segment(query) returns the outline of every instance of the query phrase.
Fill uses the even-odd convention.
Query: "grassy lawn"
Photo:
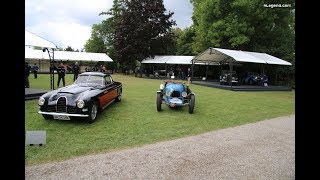
[[[112,104],[99,114],[96,122],[89,124],[82,121],[72,121],[44,120],[42,116],[37,113],[38,109],[37,100],[33,100],[25,101],[25,131],[45,130],[47,135],[46,146],[26,146],[25,157],[26,164],[34,164],[62,160],[82,155],[104,152],[163,141],[197,134],[205,132],[259,121],[270,118],[286,115],[294,114],[295,110],[295,96],[294,92],[275,92],[271,91],[261,92],[239,92],[219,89],[195,85],[190,85],[191,90],[195,92],[196,96],[196,102],[194,114],[188,114],[188,107],[184,107],[179,109],[171,109],[163,104],[161,113],[156,111],[156,92],[163,80],[153,80],[121,75],[113,75],[113,80],[123,82],[123,94],[121,102]],[[30,76],[30,87],[38,89],[50,89],[49,75],[39,74],[37,80]],[[67,85],[72,83],[73,75],[67,75],[66,80]]]

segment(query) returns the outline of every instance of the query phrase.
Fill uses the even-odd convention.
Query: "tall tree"
[[[90,38],[87,42],[88,44],[89,42],[91,47],[101,47],[98,49],[102,49],[102,41],[104,45],[104,50],[110,57],[116,61],[117,61],[114,56],[114,45],[115,27],[115,23],[120,15],[120,14],[123,9],[122,4],[123,4],[123,0],[113,0],[113,5],[111,9],[106,12],[102,12],[98,15],[108,15],[107,19],[103,20],[100,24],[94,25],[95,27],[92,28],[93,33],[92,33]],[[89,40],[92,39],[91,41]]]
[[[294,0],[281,0],[282,5],[288,5],[288,7],[267,7],[270,1],[260,0],[250,1],[252,0],[191,0],[194,6],[193,19],[195,30],[195,36],[193,45],[193,49],[197,54],[209,47],[217,47],[250,51],[264,52],[289,61],[293,63],[293,65],[289,70],[293,77],[294,73],[295,31],[295,4]],[[277,72],[288,72],[288,68],[279,67]]]
[[[88,52],[105,53],[106,53],[106,46],[104,41],[103,32],[103,25],[102,23],[100,24],[94,24],[92,27],[91,33],[91,37],[87,41],[84,46],[87,53]]]
[[[74,51],[74,49],[70,46],[68,46],[68,47],[63,50],[65,51]]]
[[[292,9],[294,9],[294,0],[284,0],[280,2],[283,4],[290,4],[292,7],[284,8],[269,8],[264,6],[267,2],[263,0],[257,0],[253,1],[249,0],[193,0],[194,10],[193,17],[196,35],[195,42],[193,47],[196,52],[200,52],[211,46],[216,47],[244,50],[264,50],[275,51],[285,41],[289,41],[293,44],[292,39],[288,40],[285,36],[292,36],[294,32],[290,27],[293,21]]]
[[[122,8],[115,22],[115,30],[114,43],[115,57],[123,64],[130,67],[134,67],[135,60],[141,60],[147,57],[157,54],[166,54],[168,51],[168,45],[173,42],[173,35],[171,32],[171,26],[175,25],[175,21],[171,20],[170,19],[173,14],[172,12],[167,13],[162,0],[155,1],[151,0],[123,0],[121,6]]]
[[[193,26],[191,26],[186,28],[179,34],[177,41],[177,54],[180,55],[195,55],[195,54],[192,48],[193,42],[194,41],[193,39],[195,36],[195,31]]]

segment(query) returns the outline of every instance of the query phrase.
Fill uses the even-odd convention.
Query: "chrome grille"
[[[175,97],[179,98],[180,96],[180,92],[178,91],[173,91],[171,95],[172,98]]]
[[[59,97],[57,101],[56,108],[57,109],[56,112],[67,112],[66,99],[65,97]]]
[[[67,109],[68,113],[72,114],[76,114],[78,111],[77,107],[67,106]]]
[[[56,110],[55,106],[47,106],[47,110],[45,111],[51,112],[55,112]]]

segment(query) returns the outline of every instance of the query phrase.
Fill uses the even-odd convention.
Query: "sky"
[[[66,48],[70,46],[75,50],[81,50],[84,46],[85,42],[90,38],[92,25],[99,23],[108,16],[104,15],[99,16],[99,12],[108,11],[112,6],[114,0],[41,0],[25,0],[25,28],[26,30],[54,43],[60,48]],[[167,12],[174,12],[172,19],[176,21],[176,27],[183,29],[193,24],[191,18],[192,17],[193,7],[189,0],[163,0]]]

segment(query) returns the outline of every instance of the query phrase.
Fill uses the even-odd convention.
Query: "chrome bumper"
[[[39,114],[52,115],[60,115],[74,117],[87,117],[90,115],[78,114],[74,114],[64,113],[50,112],[46,112],[38,111]]]

